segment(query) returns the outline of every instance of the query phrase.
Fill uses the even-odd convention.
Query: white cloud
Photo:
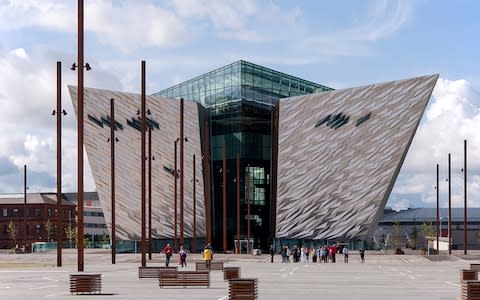
[[[392,192],[391,203],[403,195],[408,195],[417,206],[430,205],[436,205],[436,193],[433,188],[436,184],[436,164],[440,164],[440,190],[441,206],[446,206],[448,185],[445,179],[448,175],[448,154],[451,153],[451,168],[452,206],[463,207],[463,174],[461,170],[464,164],[464,140],[467,140],[467,181],[468,201],[470,206],[480,206],[480,137],[478,133],[480,129],[480,95],[473,89],[467,80],[450,80],[439,78],[431,99],[406,158],[400,174]]]

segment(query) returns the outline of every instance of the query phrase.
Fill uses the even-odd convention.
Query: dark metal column
[[[197,243],[196,238],[196,163],[195,154],[193,154],[193,180],[192,178],[193,186],[193,231],[192,248],[192,252],[195,252],[196,250]]]
[[[448,157],[448,253],[451,254],[451,243],[452,239],[451,234],[452,236],[451,227],[452,218],[451,211],[451,155],[449,152]]]
[[[222,209],[223,207],[223,248],[224,254],[227,250],[227,198],[227,174],[226,147],[226,143],[224,140],[223,149],[223,163],[222,168],[223,174],[223,194],[222,198],[223,202]]]
[[[182,97],[180,100],[180,245],[184,245],[184,100]]]
[[[437,207],[436,214],[436,225],[437,239],[436,244],[437,242],[437,252],[439,255],[439,237],[441,233],[440,234],[439,227],[440,226],[439,221],[440,217],[439,216],[439,209],[440,211],[439,204],[439,164],[436,164],[436,187],[435,185],[436,191],[436,203]]]
[[[23,238],[23,244],[25,249],[26,249],[27,243],[27,238],[26,221],[27,201],[27,165],[24,165],[24,198],[23,217],[23,228],[22,232]]]
[[[149,198],[148,205],[148,244],[149,260],[153,259],[152,258],[152,139],[151,135],[152,131],[152,129],[149,125],[148,130],[148,171],[149,169],[148,178],[148,200]]]
[[[62,118],[61,109],[61,62],[57,60],[57,106],[56,110],[57,126],[57,190],[56,221],[56,229],[57,251],[57,267],[62,267],[62,252],[63,230],[61,214],[61,208],[62,194],[61,189],[62,181],[61,166],[62,168],[61,151],[61,116]]]
[[[84,272],[84,189],[84,168],[83,170],[84,159],[83,155],[84,133],[84,67],[84,4],[83,0],[78,0],[78,70],[78,104],[77,127],[78,132],[77,143],[77,156],[78,154],[77,165],[78,172],[77,177],[77,186],[78,192],[77,196],[78,226],[77,236],[78,241],[77,258],[77,262],[78,272]]]
[[[468,242],[467,238],[467,223],[468,225],[467,218],[467,140],[464,140],[464,169],[463,167],[464,175],[464,255],[467,255]]]
[[[236,163],[236,173],[237,171],[236,178],[236,182],[237,202],[237,245],[236,250],[235,248],[237,254],[240,254],[240,156],[237,152]]]
[[[178,138],[174,143],[174,223],[173,225],[174,229],[173,250],[176,251],[177,247],[177,180],[178,176],[177,163],[177,148]]]
[[[250,196],[250,188],[251,190],[250,183],[250,174],[249,170],[246,171],[245,182],[246,190],[246,194],[245,198],[247,203],[247,253],[250,253],[251,249],[250,248],[251,225],[250,218],[251,220],[251,208],[250,201],[251,203]],[[247,168],[249,168],[249,165],[247,165]]]
[[[115,143],[116,141],[115,136],[115,132],[116,124],[115,126],[114,105],[114,100],[112,97],[110,100],[110,118],[111,116],[110,126],[111,160],[111,220],[112,224],[111,241],[111,258],[112,264],[116,264],[116,234],[115,211]]]
[[[145,66],[145,61],[141,61],[141,263],[142,267],[146,267],[146,234],[145,230],[146,224],[146,194],[145,187],[146,183],[145,176],[145,148],[146,116],[146,103]]]
[[[205,122],[204,148],[205,150],[204,154],[205,168],[205,175],[204,177],[206,182],[204,183],[205,189],[205,195],[206,217],[206,242],[211,244],[211,202],[212,204],[211,197],[211,179],[210,156],[209,132],[208,122]]]

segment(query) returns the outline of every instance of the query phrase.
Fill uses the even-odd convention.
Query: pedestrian
[[[210,266],[211,261],[213,257],[213,251],[212,251],[210,243],[208,243],[204,248],[203,253],[203,257],[205,261],[207,267],[209,268]]]
[[[183,245],[180,246],[179,255],[179,261],[181,265],[181,267],[187,267],[186,259],[187,255],[186,251],[184,250]]]
[[[344,263],[348,263],[348,260],[349,250],[347,246],[344,246],[342,251],[344,256]]]
[[[362,263],[366,262],[365,261],[365,251],[362,247],[359,252],[360,252],[361,262]]]
[[[172,250],[169,243],[167,243],[163,250],[165,254],[166,258],[165,265],[167,267],[169,266],[170,258],[172,254]]]
[[[283,246],[285,247],[282,247],[282,253],[281,251],[282,257],[282,263],[288,262],[287,261],[287,246]]]
[[[270,247],[271,263],[275,262],[274,261],[275,250],[272,244]]]

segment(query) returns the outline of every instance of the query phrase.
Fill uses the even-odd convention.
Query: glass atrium
[[[275,208],[271,201],[270,177],[272,154],[272,137],[273,111],[280,98],[289,97],[332,90],[328,87],[248,62],[240,60],[154,94],[171,98],[193,100],[199,103],[205,108],[201,119],[205,120],[208,127],[210,145],[212,206],[212,241],[215,249],[222,249],[222,194],[222,175],[223,145],[226,144],[227,174],[227,250],[233,250],[237,232],[236,223],[236,158],[238,153],[240,159],[240,203],[241,229],[240,239],[247,238],[247,225],[248,215],[246,203],[250,202],[250,238],[254,240],[254,248],[268,249],[275,232],[274,216]],[[206,131],[204,124],[199,124],[203,136]]]

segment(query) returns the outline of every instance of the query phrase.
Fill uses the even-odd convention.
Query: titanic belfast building
[[[255,248],[268,248],[271,243],[295,241],[323,242],[369,240],[380,218],[439,75],[431,75],[337,90],[244,61],[238,61],[146,97],[146,170],[149,180],[145,183],[151,205],[151,234],[153,247],[158,250],[167,241],[186,244],[189,248],[194,238],[198,248],[210,240],[216,250],[231,251],[238,244],[250,240]],[[141,96],[137,94],[91,88],[84,89],[85,148],[107,224],[111,231],[111,145],[106,141],[110,136],[110,126],[115,123],[115,159],[116,237],[121,240],[139,240],[141,232],[141,119],[137,113],[140,108]],[[70,87],[71,100],[76,108],[77,87]],[[114,104],[114,123],[111,118],[111,98]]]

